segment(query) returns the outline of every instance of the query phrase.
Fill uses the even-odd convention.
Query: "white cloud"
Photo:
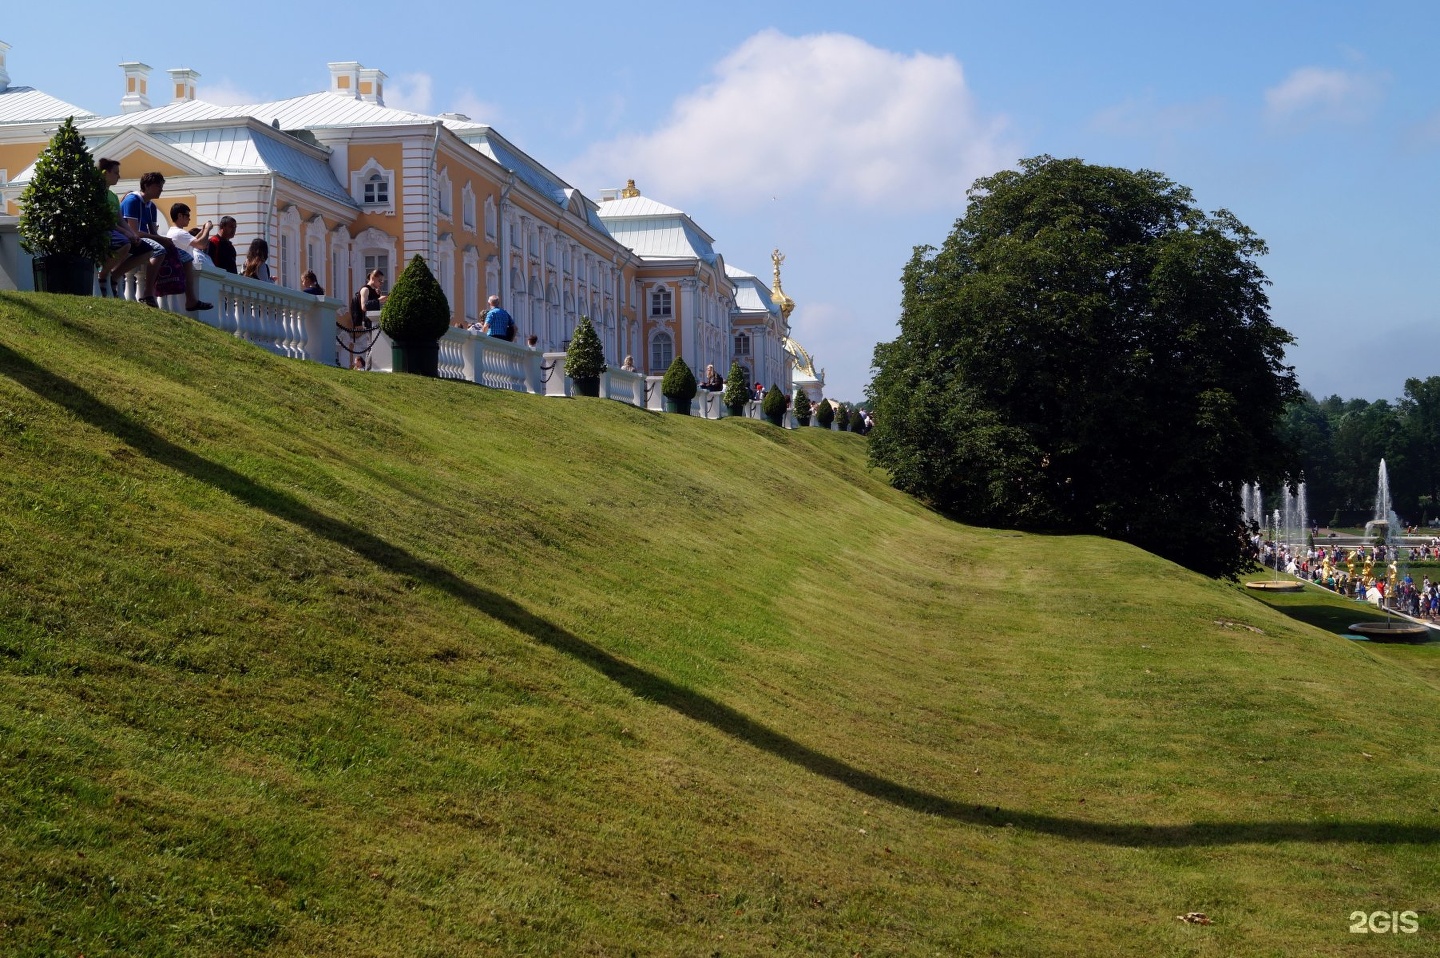
[[[267,98],[241,88],[226,78],[217,83],[197,85],[196,96],[199,100],[217,105],[228,106],[248,105],[265,102]]]
[[[504,117],[500,108],[492,102],[483,100],[472,91],[467,89],[462,91],[452,99],[451,112],[456,112],[468,116],[474,122],[492,125],[497,123]]]
[[[384,92],[385,105],[393,108],[427,114],[431,112],[433,82],[430,75],[422,72],[404,74],[390,78]]]
[[[1019,154],[1004,139],[1004,120],[982,117],[967,86],[960,63],[950,56],[906,55],[880,49],[849,35],[831,34],[791,37],[769,29],[751,37],[715,67],[716,81],[676,101],[669,117],[652,132],[628,135],[594,147],[576,163],[579,182],[613,186],[632,176],[647,194],[671,203],[700,197],[734,206],[749,206],[793,192],[815,192],[825,199],[874,206],[889,204],[908,209],[959,208],[973,179],[1012,165]]]
[[[1267,114],[1274,120],[1297,120],[1324,119],[1346,121],[1361,120],[1368,116],[1381,97],[1382,79],[1375,75],[1352,71],[1314,67],[1303,67],[1295,70],[1279,84],[1266,90],[1264,94]]]

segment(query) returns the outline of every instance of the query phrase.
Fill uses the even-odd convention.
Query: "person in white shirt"
[[[190,230],[191,210],[187,204],[177,202],[172,205],[169,212],[171,224],[167,234],[174,243],[192,257],[194,269],[200,270],[208,261],[209,240],[213,230],[213,223],[207,220],[197,233]]]

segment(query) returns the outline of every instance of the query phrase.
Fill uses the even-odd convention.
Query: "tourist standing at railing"
[[[237,222],[234,217],[228,215],[221,218],[216,236],[211,237],[209,256],[215,266],[232,274],[238,274],[236,249],[231,241],[237,230]]]
[[[374,269],[367,275],[367,280],[351,298],[349,313],[349,328],[350,344],[346,348],[351,357],[350,368],[365,370],[370,349],[374,342],[373,335],[362,348],[360,341],[362,335],[370,332],[374,328],[367,314],[380,311],[387,297],[380,292],[384,286],[385,275],[380,269]]]
[[[268,264],[269,249],[267,240],[257,237],[251,241],[242,275],[266,282],[275,283],[276,279],[272,273]]]
[[[489,309],[484,318],[483,327],[487,335],[508,341],[513,342],[516,331],[515,324],[512,317],[501,305],[501,298],[497,295],[491,295],[488,299]]]
[[[636,372],[636,367],[635,367],[632,355],[627,354],[624,358],[621,367],[621,371]]]
[[[313,270],[306,270],[302,276],[302,283],[301,292],[311,295],[324,296],[325,292],[324,288],[319,284],[318,279]]]

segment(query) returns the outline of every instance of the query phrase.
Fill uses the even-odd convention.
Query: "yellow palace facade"
[[[562,350],[581,315],[591,317],[613,365],[630,355],[641,372],[657,375],[680,355],[699,373],[711,362],[724,372],[734,358],[762,381],[793,389],[794,352],[788,349],[788,316],[750,274],[728,268],[708,235],[683,212],[641,197],[634,185],[590,199],[490,127],[461,114],[427,115],[385,106],[385,73],[355,62],[329,63],[329,89],[278,101],[240,106],[210,104],[195,96],[199,74],[189,69],[166,70],[162,79],[144,62],[121,63],[119,113],[103,115],[12,83],[4,62],[9,46],[0,42],[0,209],[13,218],[33,162],[65,117],[73,116],[93,155],[121,161],[121,195],[152,169],[166,176],[161,219],[174,201],[189,203],[196,223],[234,216],[241,261],[251,237],[269,241],[271,266],[281,285],[299,290],[303,273],[310,269],[333,298],[346,301],[372,268],[385,270],[388,282],[417,253],[426,260],[447,294],[455,327],[483,317],[489,295],[498,295],[517,321],[521,337],[535,335],[540,351]],[[168,99],[156,106],[152,91]]]

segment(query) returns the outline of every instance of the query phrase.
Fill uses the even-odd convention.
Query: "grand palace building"
[[[154,170],[166,176],[161,218],[175,201],[189,203],[196,223],[234,216],[241,256],[252,237],[267,238],[279,284],[299,290],[303,271],[312,270],[331,295],[344,301],[377,266],[389,281],[417,253],[426,260],[447,294],[455,327],[481,318],[488,296],[497,293],[517,321],[521,337],[534,333],[544,351],[562,350],[581,315],[590,316],[613,365],[630,355],[641,372],[658,375],[679,355],[699,373],[712,363],[724,374],[733,359],[746,367],[751,379],[822,398],[823,382],[804,350],[789,338],[790,299],[780,288],[780,253],[772,255],[772,283],[727,262],[711,236],[685,212],[642,195],[633,182],[587,197],[488,125],[454,112],[433,116],[385,106],[385,73],[356,62],[329,63],[329,89],[273,102],[236,106],[212,104],[196,98],[198,72],[171,68],[161,77],[141,61],[119,64],[119,112],[106,116],[12,82],[4,62],[9,45],[0,42],[0,210],[14,218],[34,161],[66,117],[73,117],[92,154],[121,161],[120,194],[137,188],[140,174]]]

